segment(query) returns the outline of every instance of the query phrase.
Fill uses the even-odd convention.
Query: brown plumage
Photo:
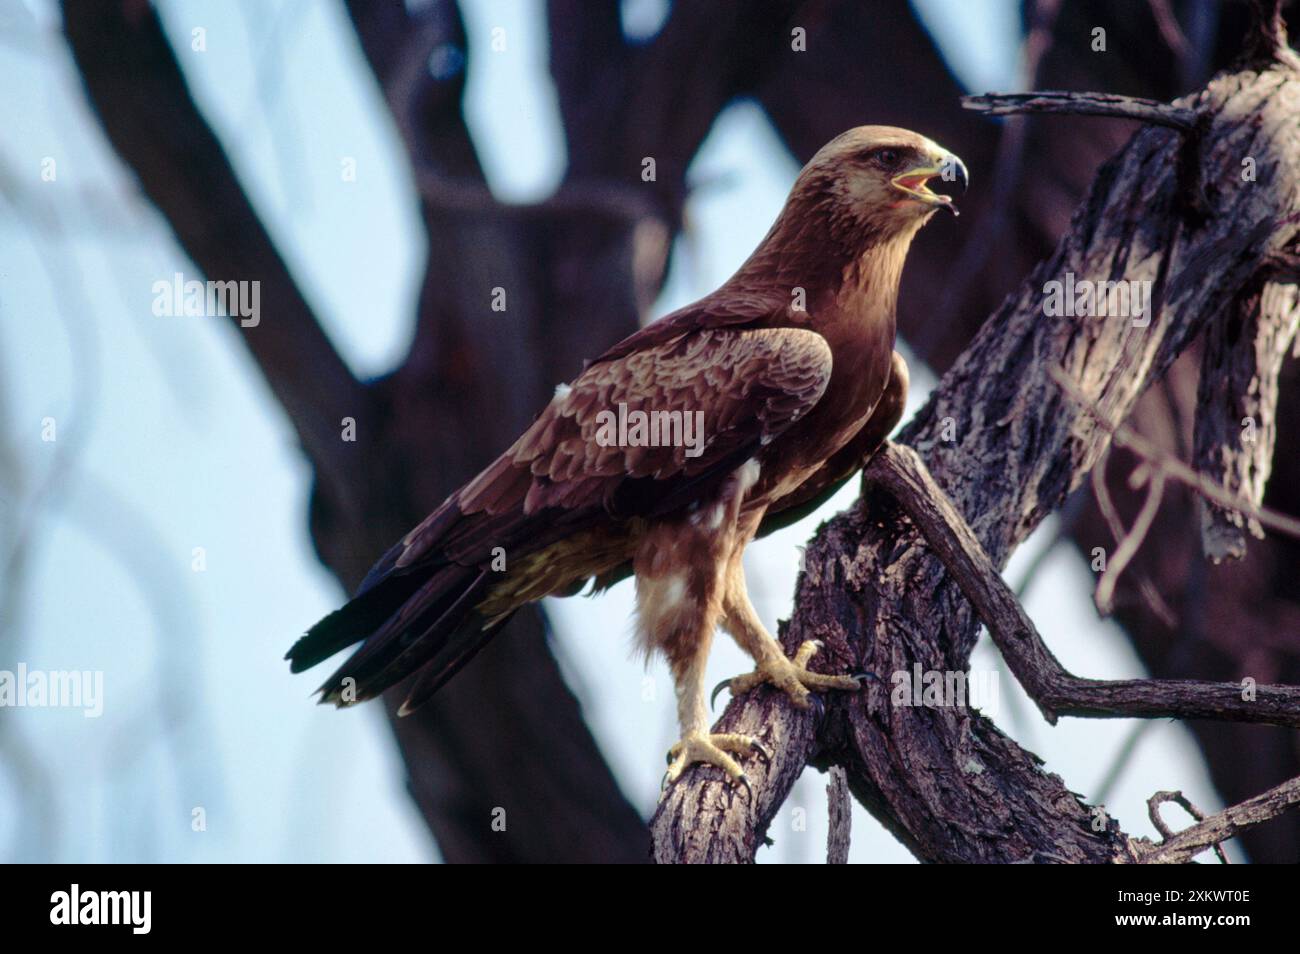
[[[817,647],[807,643],[791,661],[761,624],[745,592],[741,556],[748,541],[811,510],[861,466],[899,420],[907,387],[906,367],[894,350],[896,293],[905,255],[914,234],[935,210],[952,203],[925,186],[935,176],[966,182],[961,162],[925,138],[904,129],[868,126],[847,131],[823,148],[801,172],[775,225],[738,272],[717,291],[637,332],[596,359],[555,397],[513,446],[383,555],[351,602],[313,627],[287,654],[297,672],[360,640],[365,642],[322,687],[323,700],[343,705],[364,700],[418,672],[403,710],[419,705],[468,662],[516,608],[544,596],[572,594],[592,580],[598,589],[635,573],[640,643],[667,656],[677,688],[683,740],[674,747],[670,781],[692,762],[709,761],[743,782],[743,773],[733,755],[762,748],[750,737],[709,735],[701,681],[714,629],[723,626],[756,661],[756,672],[732,681],[736,692],[768,680],[807,706],[809,690],[855,689],[853,678],[821,675],[806,668]]]

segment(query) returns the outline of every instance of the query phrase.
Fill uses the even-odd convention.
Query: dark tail
[[[481,649],[505,620],[488,621],[475,610],[490,586],[489,570],[450,564],[418,573],[397,573],[377,580],[342,608],[322,619],[294,644],[286,656],[294,673],[306,670],[356,642],[365,642],[320,688],[321,702],[345,706],[373,698],[418,670],[424,670],[400,711],[405,714],[422,704]]]

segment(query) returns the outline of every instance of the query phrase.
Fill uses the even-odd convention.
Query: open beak
[[[943,206],[950,209],[954,215],[958,213],[951,196],[931,191],[928,182],[937,177],[946,183],[951,182],[957,184],[961,192],[965,192],[968,186],[969,178],[965,165],[957,156],[950,154],[935,162],[911,168],[894,177],[891,181],[892,185],[916,199],[931,205]]]

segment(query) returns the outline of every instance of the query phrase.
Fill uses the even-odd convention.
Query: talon
[[[742,785],[749,791],[752,802],[752,789],[740,766],[730,753],[738,755],[752,752],[767,764],[771,763],[772,754],[763,743],[753,737],[738,733],[717,733],[708,735],[697,732],[689,732],[668,751],[670,764],[661,784],[661,795],[679,778],[690,765],[698,763],[710,764],[722,769],[725,774],[730,798],[734,796],[734,786]]]
[[[850,674],[850,677],[862,681],[871,681],[880,682],[882,681],[878,675],[873,672],[865,670],[859,670]]]
[[[747,776],[743,774],[732,780],[736,784],[727,786],[727,807],[729,811],[734,804],[735,793],[737,789],[743,787],[746,793],[747,799],[752,806],[753,802],[753,791]]]
[[[825,705],[820,696],[813,693],[809,693],[808,698],[810,705],[814,712],[815,719],[819,721],[823,719],[825,715]]]
[[[711,710],[716,708],[716,699],[724,687],[728,687],[732,680],[728,679],[717,684],[712,691],[710,697],[710,708]]]

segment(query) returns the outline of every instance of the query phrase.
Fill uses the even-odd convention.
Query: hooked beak
[[[951,210],[955,216],[958,213],[951,196],[931,191],[928,181],[938,176],[943,182],[955,182],[963,194],[966,190],[969,182],[968,172],[963,162],[955,155],[949,154],[936,161],[906,170],[893,178],[891,184],[911,197],[930,205],[942,206]]]

